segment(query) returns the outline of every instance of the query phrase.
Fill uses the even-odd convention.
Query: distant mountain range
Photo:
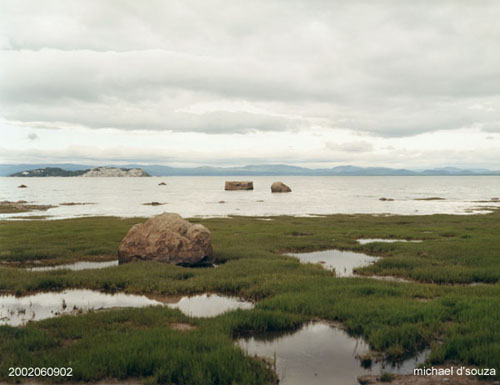
[[[267,176],[278,175],[287,176],[291,175],[302,176],[413,176],[436,175],[500,175],[500,170],[494,171],[486,169],[463,169],[452,167],[437,168],[424,170],[416,170],[373,167],[339,166],[331,168],[323,168],[315,169],[285,165],[250,165],[239,167],[207,167],[181,168],[158,165],[127,164],[119,167],[132,169],[137,168],[141,169],[153,176]],[[67,164],[0,164],[0,176],[9,176],[27,171],[38,169],[48,169],[39,176],[72,176],[81,175],[83,170],[89,170],[96,166],[69,163]],[[60,171],[49,170],[57,167]]]

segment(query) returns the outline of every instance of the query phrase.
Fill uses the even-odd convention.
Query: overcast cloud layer
[[[202,164],[286,163],[311,165],[344,164],[415,167],[452,165],[500,169],[500,1],[313,1],[309,0],[231,1],[68,1],[0,1],[0,149],[3,162],[56,161],[116,162],[141,161],[151,163]]]

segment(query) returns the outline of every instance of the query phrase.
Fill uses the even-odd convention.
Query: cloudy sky
[[[121,0],[49,1],[0,0],[0,163],[36,163],[69,162],[92,164],[148,163],[180,166],[282,163],[315,167],[346,165],[421,168],[439,166],[500,168],[500,0],[344,1],[294,0],[238,1],[199,0],[129,1]]]

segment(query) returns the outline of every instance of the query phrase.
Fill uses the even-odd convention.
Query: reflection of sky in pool
[[[372,238],[363,238],[365,239],[360,239],[356,240],[361,244],[363,245],[365,244],[377,242],[390,243],[400,242],[404,242],[419,243],[423,241],[421,240],[414,240],[396,239],[392,239]]]
[[[20,326],[31,320],[36,321],[54,317],[63,314],[77,314],[91,310],[131,307],[162,306],[178,309],[186,315],[196,317],[213,317],[228,311],[239,309],[249,309],[253,307],[253,303],[230,297],[226,297],[214,294],[205,294],[187,297],[182,297],[172,304],[168,299],[161,301],[140,295],[132,295],[120,293],[116,294],[108,294],[90,290],[68,290],[61,292],[47,292],[21,297],[16,297],[12,295],[0,296],[0,325]]]
[[[307,324],[295,333],[278,336],[265,335],[256,338],[240,339],[236,343],[252,356],[256,355],[272,361],[276,360],[276,371],[279,377],[281,385],[350,385],[357,384],[357,376],[387,372],[407,374],[411,372],[419,363],[423,362],[428,352],[423,353],[416,357],[404,361],[398,366],[386,365],[383,369],[380,363],[375,364],[369,369],[362,368],[356,356],[366,353],[370,348],[361,338],[355,339],[339,328],[333,327],[324,322]]]
[[[221,296],[216,294],[204,294],[200,295],[187,297],[182,297],[179,302],[172,304],[168,304],[169,307],[178,309],[186,315],[194,317],[213,317],[228,311],[238,309],[250,309],[254,306],[251,302],[243,301],[237,298]]]
[[[5,324],[13,326],[19,326],[31,320],[37,321],[56,316],[60,314],[73,314],[94,309],[104,309],[126,307],[141,307],[155,305],[160,305],[163,303],[147,298],[146,296],[122,294],[107,294],[90,290],[68,290],[61,292],[46,292],[28,296],[18,297],[10,295],[4,296],[0,296],[0,325]]]
[[[90,269],[98,269],[110,267],[114,266],[118,266],[118,260],[112,260],[114,261],[94,262],[78,262],[70,264],[65,264],[50,266],[44,266],[28,268],[28,270],[33,272],[40,271],[44,271],[61,270],[66,269],[76,271]]]
[[[306,253],[289,253],[287,254],[300,259],[301,263],[320,263],[324,267],[331,270],[335,269],[336,276],[341,277],[348,277],[353,276],[353,268],[362,267],[376,262],[379,258],[369,256],[365,254],[347,251],[342,251],[333,249],[329,250]]]

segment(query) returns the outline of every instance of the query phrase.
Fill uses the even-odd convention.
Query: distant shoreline
[[[223,177],[236,176],[241,177],[264,176],[500,176],[500,170],[476,169],[465,169],[450,167],[436,168],[418,171],[414,170],[379,167],[338,166],[331,168],[321,168],[315,169],[284,165],[251,165],[240,167],[205,167],[179,168],[160,165],[149,165],[131,164],[120,166],[107,166],[93,167],[88,165],[70,164],[20,164],[14,165],[0,164],[0,176],[11,176],[30,177],[39,176],[43,177],[54,176],[79,176],[92,169],[105,168],[124,170],[141,169],[148,175],[165,177],[178,176],[219,176]]]

